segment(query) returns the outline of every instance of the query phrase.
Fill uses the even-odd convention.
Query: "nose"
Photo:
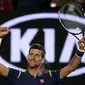
[[[35,55],[31,55],[33,56],[28,56],[28,59],[35,59]]]

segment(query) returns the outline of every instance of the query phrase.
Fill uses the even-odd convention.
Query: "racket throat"
[[[85,40],[85,29],[83,29],[83,37]]]

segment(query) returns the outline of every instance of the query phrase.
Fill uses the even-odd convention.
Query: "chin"
[[[39,67],[41,65],[29,65],[28,63],[28,67],[32,69]]]

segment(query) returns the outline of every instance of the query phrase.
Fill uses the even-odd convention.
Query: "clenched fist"
[[[79,49],[85,52],[85,39],[83,37],[82,39],[78,41]]]
[[[8,27],[4,27],[0,26],[0,37],[2,37],[8,34],[9,32],[9,31]]]

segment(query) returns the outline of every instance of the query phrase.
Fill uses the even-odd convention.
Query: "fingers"
[[[0,26],[0,31],[8,31],[8,27],[4,27]]]
[[[0,37],[3,37],[9,33],[9,31],[8,27],[4,27],[0,26]]]
[[[78,41],[78,44],[83,45],[85,45],[85,39],[82,39]]]

